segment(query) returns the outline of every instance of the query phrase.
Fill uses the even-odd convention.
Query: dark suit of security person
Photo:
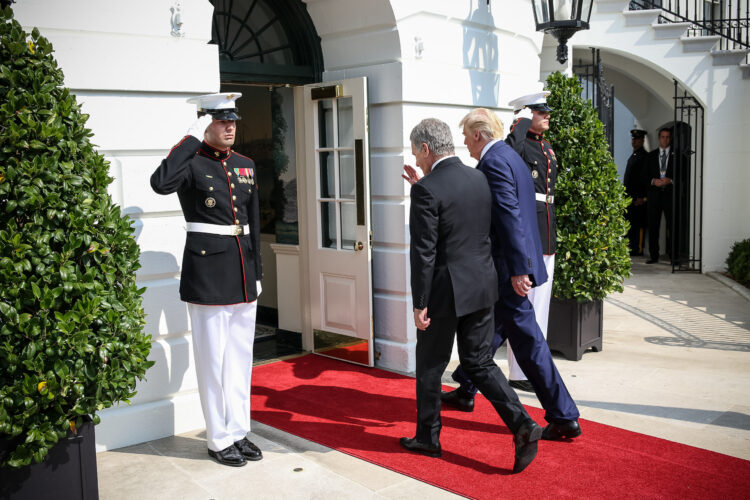
[[[497,280],[490,251],[490,192],[483,174],[465,165],[453,154],[452,136],[448,125],[436,119],[425,119],[413,129],[410,137],[417,164],[426,175],[411,187],[410,231],[411,241],[410,255],[412,296],[417,334],[416,359],[417,425],[415,438],[401,438],[401,445],[408,450],[436,457],[441,455],[440,436],[441,377],[450,359],[455,334],[457,338],[459,358],[470,378],[492,405],[514,435],[515,457],[513,472],[520,472],[534,459],[542,430],[529,416],[490,355],[490,349],[493,333],[493,306],[497,297]]]
[[[233,103],[241,94],[222,93],[194,98],[188,101],[197,103],[199,112],[208,113],[197,120],[185,136],[170,152],[151,177],[151,187],[159,194],[177,193],[186,223],[186,236],[180,284],[180,297],[188,306],[191,321],[193,350],[200,398],[205,421],[208,454],[222,465],[243,466],[247,460],[261,460],[262,452],[246,438],[250,430],[250,391],[255,323],[261,275],[259,204],[254,161],[231,150],[239,116]]]

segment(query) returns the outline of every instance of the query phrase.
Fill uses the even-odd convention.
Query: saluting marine
[[[187,303],[192,325],[193,347],[200,398],[206,425],[208,454],[223,465],[244,466],[247,460],[261,460],[262,452],[246,438],[250,428],[250,390],[257,298],[261,292],[261,271],[259,205],[254,162],[230,149],[235,140],[236,120],[240,119],[235,102],[240,93],[219,93],[188,99],[198,106],[199,118],[151,176],[151,187],[159,194],[177,193],[186,223],[187,232],[181,272],[180,298]]]

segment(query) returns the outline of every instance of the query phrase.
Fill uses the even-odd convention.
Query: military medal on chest
[[[237,176],[239,182],[247,184],[254,185],[254,177],[253,179],[254,169],[252,168],[233,168],[234,172]]]

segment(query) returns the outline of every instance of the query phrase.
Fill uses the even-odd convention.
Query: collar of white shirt
[[[500,139],[494,139],[487,143],[481,152],[480,156],[480,160],[481,160],[488,150],[496,143],[500,141]]]
[[[668,157],[670,150],[671,146],[665,149],[660,148],[660,157],[664,155],[665,153]]]
[[[432,165],[430,171],[434,170],[437,165],[444,160],[453,157],[457,155],[448,155],[443,157],[442,157],[435,161]]]

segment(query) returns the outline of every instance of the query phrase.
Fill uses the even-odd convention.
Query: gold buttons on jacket
[[[209,189],[209,191],[213,191],[214,190],[213,186],[210,186]]]
[[[205,255],[206,253],[206,251],[205,250],[201,250],[201,255]]]
[[[237,199],[235,194],[234,196],[233,194],[232,199],[235,200]]]
[[[534,179],[538,178],[539,175],[537,171],[536,170],[532,170],[532,176]]]
[[[233,207],[233,208],[236,213],[238,209],[236,208],[238,207]]]
[[[231,188],[235,188],[235,186],[232,182],[231,187]]]

